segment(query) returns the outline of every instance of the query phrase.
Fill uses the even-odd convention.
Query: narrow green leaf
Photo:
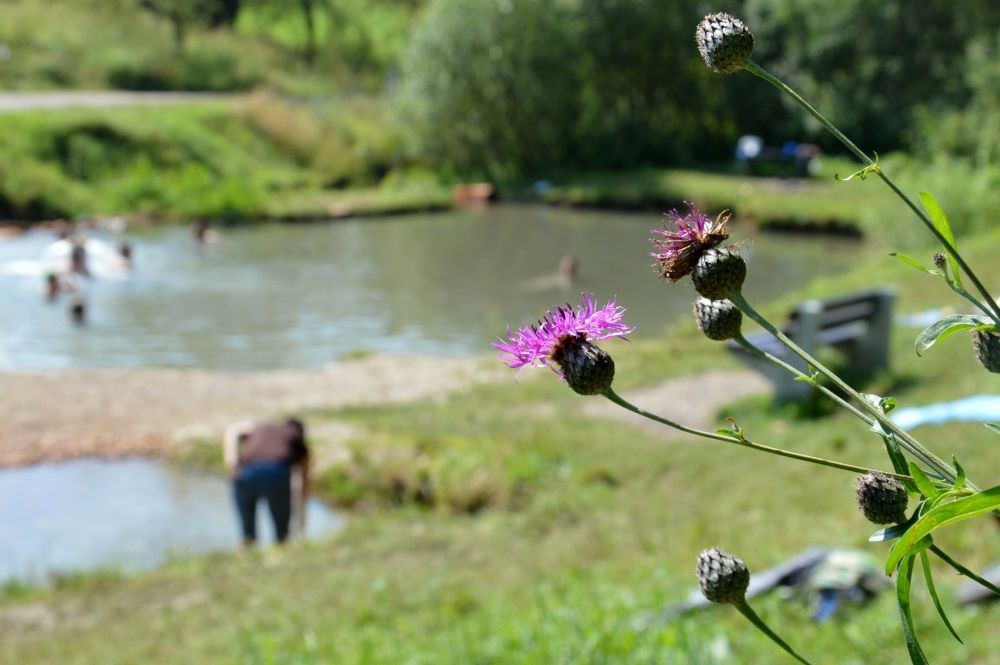
[[[940,602],[932,577],[932,573],[926,551],[921,551],[920,556],[921,562],[927,587],[936,608],[942,620],[955,639],[960,643],[964,644],[949,620]]]
[[[886,565],[886,573],[890,574],[904,557],[912,555],[924,545],[920,542],[935,530],[956,522],[968,519],[987,512],[1000,508],[1000,485],[943,505],[936,506],[920,517],[917,521],[894,545],[889,553]]]
[[[722,427],[715,430],[715,433],[720,435],[725,436],[735,441],[742,441],[741,437],[736,433],[730,429]]]
[[[952,464],[956,470],[956,479],[954,483],[954,489],[959,490],[965,487],[966,479],[966,473],[964,469],[960,464],[954,454],[952,457]]]
[[[917,260],[905,254],[897,252],[891,252],[889,255],[898,259],[927,274],[942,274],[938,271],[932,271],[924,266]]]
[[[886,527],[875,532],[868,538],[869,542],[885,542],[896,539],[902,536],[918,517],[920,511],[914,511],[910,518],[904,522]]]
[[[948,250],[948,258],[952,271],[952,275],[956,284],[962,288],[959,264],[952,254],[957,247],[954,236],[948,218],[930,193],[926,192],[921,192],[919,196],[922,203],[927,211],[930,215],[935,226],[941,235],[946,240],[949,245],[946,249]]]
[[[924,472],[915,463],[911,462],[908,465],[909,473],[913,478],[920,492],[927,498],[932,500],[937,497],[940,493]]]
[[[1000,434],[1000,424],[994,423],[984,423],[985,426],[989,429],[993,431],[998,434]]]
[[[914,560],[914,556],[908,556],[902,562],[897,577],[897,598],[900,611],[902,628],[907,649],[913,665],[930,665],[917,639],[913,622],[910,601],[910,596],[912,573]]]
[[[893,466],[894,471],[898,474],[904,475],[908,475],[909,471],[907,462],[892,434],[880,432],[886,449],[887,454]],[[915,493],[919,491],[915,483],[910,477],[902,481],[908,492]],[[876,421],[875,425],[879,425]]]
[[[994,327],[993,321],[987,317],[981,315],[967,314],[957,314],[947,316],[933,323],[922,331],[918,336],[915,343],[917,355],[954,334],[963,330],[980,330]]]

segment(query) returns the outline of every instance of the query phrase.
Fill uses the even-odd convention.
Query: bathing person
[[[60,293],[62,289],[61,281],[59,275],[53,271],[47,271],[45,275],[44,296],[47,301],[54,301]]]
[[[119,246],[119,255],[121,259],[123,267],[127,270],[132,268],[133,251],[131,243],[127,240],[123,240]]]
[[[70,255],[70,262],[69,269],[71,273],[86,276],[90,276],[87,259],[86,240],[81,237],[73,240]]]
[[[234,497],[242,528],[243,544],[248,547],[256,543],[256,507],[259,500],[266,499],[273,520],[277,542],[282,543],[288,538],[292,508],[292,479],[294,470],[300,475],[299,494],[299,528],[303,527],[305,504],[309,483],[309,455],[303,423],[294,417],[280,422],[247,422],[234,424],[227,428],[224,438],[224,458],[226,467],[233,482]]]
[[[69,302],[69,309],[70,317],[74,324],[83,325],[86,321],[86,302],[83,296],[80,292],[74,292]]]

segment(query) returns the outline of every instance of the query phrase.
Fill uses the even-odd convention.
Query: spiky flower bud
[[[749,570],[743,561],[737,557],[719,548],[714,548],[700,552],[696,567],[696,573],[702,592],[709,601],[717,603],[730,604],[738,604],[744,601],[750,578]]]
[[[1000,373],[1000,335],[996,332],[988,330],[978,330],[973,332],[972,342],[977,358],[982,366],[990,372],[995,373]]]
[[[934,264],[938,269],[943,270],[945,269],[947,260],[944,254],[940,252],[937,252],[933,254],[932,260]]]
[[[704,297],[714,300],[726,299],[731,292],[740,290],[746,277],[746,264],[738,252],[730,248],[713,248],[705,251],[700,257],[692,273],[692,279],[697,292]]]
[[[906,489],[900,481],[893,477],[880,472],[870,472],[858,477],[856,485],[856,495],[859,508],[868,520],[876,524],[889,524],[902,522],[906,520],[905,513],[908,501]]]
[[[705,17],[696,28],[695,39],[699,52],[710,69],[722,73],[732,73],[742,70],[751,57],[754,46],[754,36],[741,20],[726,13],[716,13]]]
[[[564,339],[553,352],[552,357],[559,367],[570,387],[576,392],[582,395],[601,395],[611,386],[615,372],[614,362],[609,354],[578,335]]]
[[[697,299],[694,303],[694,311],[699,329],[710,339],[720,341],[736,338],[741,334],[742,313],[730,300],[713,300],[703,297]]]

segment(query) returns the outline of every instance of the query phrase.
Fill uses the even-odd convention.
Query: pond
[[[536,319],[552,305],[578,301],[581,290],[591,291],[602,301],[614,294],[627,310],[627,320],[639,327],[633,338],[656,337],[688,310],[694,293],[688,281],[673,285],[660,283],[651,267],[649,229],[660,224],[660,215],[587,212],[543,207],[502,205],[485,209],[306,225],[267,224],[223,229],[221,243],[196,247],[188,230],[176,226],[130,234],[135,251],[135,269],[125,278],[96,277],[85,285],[89,317],[83,327],[72,324],[65,303],[46,303],[41,295],[41,257],[55,238],[49,231],[30,232],[0,243],[0,370],[89,368],[190,367],[231,370],[318,367],[353,353],[373,351],[408,354],[468,355],[492,352],[489,345],[508,325]],[[863,260],[857,240],[758,233],[745,252],[750,268],[746,289],[751,298],[767,299],[799,286],[812,277],[839,272]],[[564,255],[578,259],[578,278],[571,284],[559,278],[558,265]],[[117,243],[117,235],[94,233],[108,247]],[[734,241],[746,235],[737,228]]]
[[[103,461],[81,460],[55,464],[43,464],[20,469],[0,470],[0,583],[11,579],[38,583],[53,574],[95,569],[134,570],[155,567],[174,557],[238,548],[240,537],[229,484],[219,476],[176,468],[161,462],[146,460]],[[316,538],[331,534],[343,526],[344,519],[317,501],[310,500],[306,515],[306,537]],[[273,542],[273,528],[262,504],[257,515],[261,542]]]

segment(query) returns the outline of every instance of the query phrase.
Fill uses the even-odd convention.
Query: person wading
[[[309,486],[309,455],[303,423],[293,417],[281,422],[248,422],[231,425],[224,434],[224,458],[227,470],[233,482],[234,497],[240,520],[244,546],[252,546],[256,541],[256,506],[260,499],[266,499],[272,517],[277,541],[282,544],[288,538],[292,509],[292,485],[293,471],[300,474],[298,524],[300,531],[304,528],[305,504]]]

